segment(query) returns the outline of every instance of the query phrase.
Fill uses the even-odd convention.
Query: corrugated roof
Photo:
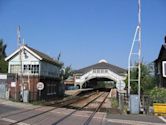
[[[74,71],[74,73],[77,73],[84,74],[88,72],[93,69],[108,69],[113,72],[120,75],[128,73],[127,72],[127,70],[119,67],[105,62],[100,62],[102,63],[98,63],[84,68],[77,70]]]

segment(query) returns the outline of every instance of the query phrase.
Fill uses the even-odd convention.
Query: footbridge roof
[[[113,72],[119,75],[123,75],[127,73],[127,70],[122,68],[108,63],[109,62],[103,61],[98,61],[100,62],[93,65],[87,66],[89,67],[82,68],[78,70],[75,70],[74,73],[78,74],[76,73],[80,74],[84,74],[88,72],[93,69],[108,69]]]

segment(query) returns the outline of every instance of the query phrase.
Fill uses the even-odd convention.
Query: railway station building
[[[100,60],[99,62],[93,65],[87,66],[89,67],[82,68],[78,70],[75,70],[72,77],[71,77],[65,81],[66,88],[73,86],[76,88],[81,88],[79,89],[88,88],[102,88],[103,86],[103,82],[106,85],[111,85],[115,87],[116,85],[116,83],[123,83],[127,76],[127,70],[114,65],[110,64],[105,60]]]
[[[20,100],[20,98],[25,98],[29,101],[33,101],[39,99],[50,99],[55,97],[64,90],[63,89],[62,85],[63,86],[60,79],[60,73],[61,63],[58,61],[39,51],[30,47],[27,45],[23,45],[15,51],[4,60],[9,61],[8,66],[8,77],[10,74],[10,79],[8,79],[8,84],[9,98],[15,99],[16,100]],[[42,91],[37,89],[37,84],[40,82],[44,84]],[[21,95],[22,97],[19,96]]]

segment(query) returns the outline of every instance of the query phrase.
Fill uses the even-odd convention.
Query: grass
[[[111,107],[114,108],[118,108],[118,102],[116,98],[114,97],[112,98],[111,99]]]

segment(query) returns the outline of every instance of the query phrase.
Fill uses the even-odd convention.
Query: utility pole
[[[138,0],[138,25],[137,25],[134,37],[131,48],[129,55],[128,62],[128,89],[129,105],[129,110],[130,108],[130,94],[131,84],[132,82],[137,83],[138,87],[138,91],[137,94],[138,92],[139,104],[139,111],[140,109],[140,103],[141,97],[140,93],[141,71],[141,55],[142,45],[141,30],[141,0]],[[131,78],[131,73],[132,69],[137,69],[138,77],[136,78]],[[132,64],[136,62],[136,63],[138,64],[134,65]],[[134,57],[137,56],[136,58]],[[134,61],[133,63],[131,62]]]
[[[140,84],[141,80],[140,82],[141,78],[141,64],[142,62],[141,57],[142,51],[141,53],[142,47],[142,41],[141,26],[141,0],[138,0],[138,24],[139,28],[138,32],[138,36],[139,50],[139,54],[138,59],[139,57],[138,62],[139,60],[138,64],[139,68],[138,73],[139,71],[138,75],[138,79],[139,77],[138,82],[138,92],[139,100],[141,100],[140,87],[141,82]]]
[[[20,30],[20,26],[18,26],[17,29],[17,43],[18,49],[20,49],[19,53],[20,67],[20,83],[21,89],[21,93],[20,93],[23,99],[24,92],[24,88],[23,77],[22,64],[22,46],[21,39]],[[18,76],[19,76],[19,75],[18,74]]]

